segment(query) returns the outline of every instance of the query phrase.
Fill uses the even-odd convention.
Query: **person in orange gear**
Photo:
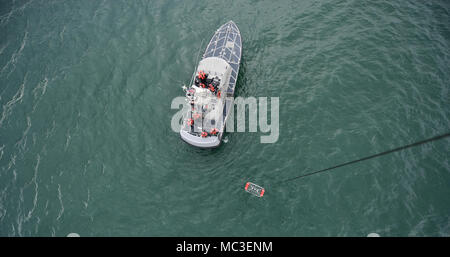
[[[206,75],[203,71],[199,71],[198,76],[197,76],[200,81],[200,82],[204,83],[207,77],[207,73]]]
[[[213,128],[210,133],[211,135],[215,135],[220,131],[216,128]]]

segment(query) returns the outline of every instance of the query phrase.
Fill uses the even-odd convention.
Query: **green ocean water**
[[[449,138],[286,183],[277,182],[445,133],[450,130],[450,3],[444,0],[420,1],[411,0],[387,1],[350,0],[346,1],[105,1],[0,0],[0,236],[65,236],[73,231],[83,236],[365,236],[373,231],[383,236],[450,236],[450,142]],[[242,59],[235,97],[280,97],[280,138],[275,144],[260,144],[261,132],[227,133],[226,142],[214,150],[199,150],[184,143],[169,125],[176,110],[170,109],[171,99],[184,94],[180,87],[189,81],[196,64],[197,51],[203,51],[216,28],[232,19],[240,29],[243,42]],[[254,197],[243,190],[247,180],[266,187],[264,198]]]

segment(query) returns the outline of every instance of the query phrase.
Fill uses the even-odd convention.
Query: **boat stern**
[[[180,133],[182,140],[191,145],[201,148],[214,148],[219,146],[221,142],[220,137],[221,136],[209,136],[204,138],[197,136],[191,134],[184,130],[181,130]]]

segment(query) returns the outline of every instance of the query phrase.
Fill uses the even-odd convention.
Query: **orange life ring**
[[[203,138],[207,137],[208,133],[204,131],[201,133],[201,135]]]

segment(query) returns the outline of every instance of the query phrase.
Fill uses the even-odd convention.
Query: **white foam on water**
[[[4,121],[12,112],[12,110],[16,103],[21,101],[24,95],[24,89],[26,81],[26,75],[23,82],[16,93],[9,102],[2,106],[3,108],[2,114],[0,120],[0,127],[1,127]]]
[[[64,212],[64,206],[62,200],[61,186],[62,185],[58,184],[58,197],[61,207],[61,209],[56,219],[57,220],[59,220]]]

